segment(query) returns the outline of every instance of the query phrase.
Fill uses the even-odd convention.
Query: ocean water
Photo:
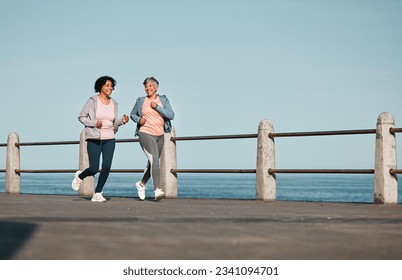
[[[277,200],[290,201],[308,201],[341,202],[373,203],[374,176],[370,174],[278,174],[277,179]],[[226,199],[255,199],[255,174],[178,174],[178,198],[203,198]],[[33,194],[77,195],[71,188],[71,181],[74,174],[21,174],[21,193]],[[134,183],[139,180],[142,174],[111,173],[103,191],[105,196],[137,197]],[[0,192],[5,193],[5,173],[0,175]],[[148,182],[147,196],[153,196],[152,183]],[[401,182],[399,184],[398,202],[402,202]]]

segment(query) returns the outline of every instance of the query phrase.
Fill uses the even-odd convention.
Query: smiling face
[[[113,83],[109,80],[107,80],[105,84],[102,86],[100,94],[105,95],[109,97],[112,93],[114,89],[113,87]]]
[[[144,85],[144,88],[148,98],[155,98],[157,90],[158,90],[158,87],[154,82],[150,81],[148,82]]]

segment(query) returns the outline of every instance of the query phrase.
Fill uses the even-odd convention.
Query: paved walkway
[[[149,200],[141,201],[132,198],[112,197],[105,203],[91,203],[87,197],[46,195],[13,195],[1,193],[0,198],[0,259],[56,259],[61,260],[76,259],[80,260],[125,259],[282,259],[402,259],[402,205],[382,205],[347,203],[289,202],[282,201],[270,202],[247,200],[175,199],[165,199],[159,202]]]

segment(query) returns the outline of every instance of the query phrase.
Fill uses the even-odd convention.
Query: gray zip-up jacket
[[[85,133],[86,139],[100,139],[100,130],[96,126],[97,119],[96,118],[96,111],[98,99],[96,95],[90,97],[88,101],[86,102],[79,115],[78,119],[85,127]],[[119,126],[124,123],[118,118],[118,104],[112,97],[111,100],[114,104],[115,118],[113,121],[114,131],[116,133]]]
[[[171,121],[174,117],[175,115],[171,107],[170,103],[168,99],[165,95],[161,95],[157,94],[157,95],[160,99],[163,106],[164,107],[158,106],[157,106],[156,110],[163,116],[164,120],[164,132],[166,133],[170,132],[172,128]],[[138,132],[140,127],[139,120],[141,119],[142,115],[142,107],[146,96],[143,96],[138,98],[131,112],[130,116],[133,121],[137,123],[136,129],[135,136],[138,136]]]

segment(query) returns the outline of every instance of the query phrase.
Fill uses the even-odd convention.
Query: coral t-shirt
[[[153,99],[145,98],[142,108],[142,117],[146,119],[146,120],[145,124],[140,127],[139,131],[155,136],[160,136],[164,134],[164,119],[162,115],[157,111],[151,107],[151,101],[156,102],[159,106],[163,107],[163,106],[159,97],[155,98],[157,99]]]

